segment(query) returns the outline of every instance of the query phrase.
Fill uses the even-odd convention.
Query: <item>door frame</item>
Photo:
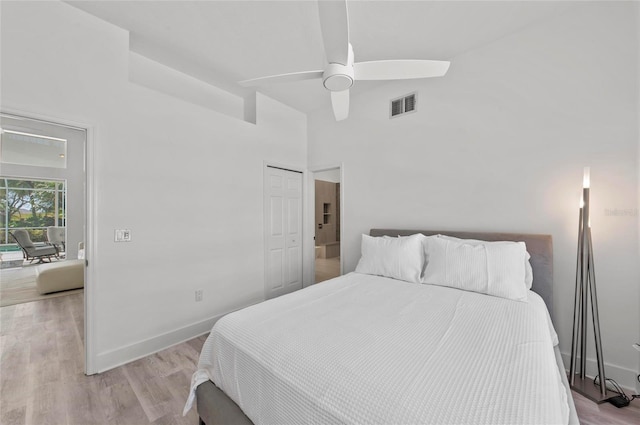
[[[340,179],[340,269],[340,275],[344,275],[344,225],[345,221],[344,216],[345,206],[344,163],[339,163],[309,167],[309,176],[307,180],[308,203],[307,212],[307,232],[310,236],[305,241],[306,253],[305,257],[307,264],[309,284],[315,284],[315,188],[315,173],[335,169],[339,169]]]
[[[308,192],[305,186],[305,182],[308,178],[308,171],[300,167],[265,160],[263,163],[262,184],[263,212],[263,259],[264,289],[264,300],[268,299],[268,271],[267,267],[268,257],[268,248],[269,240],[267,222],[267,213],[268,207],[266,197],[266,177],[268,168],[276,168],[288,171],[301,173],[302,177],[302,191],[301,202],[302,212],[301,210],[302,228],[302,288],[308,286],[306,270],[308,266],[305,262],[305,242],[307,239],[307,214]]]
[[[95,293],[94,289],[95,275],[95,267],[89,267],[89,260],[93,261],[97,255],[96,245],[97,205],[97,187],[95,171],[95,138],[96,130],[94,125],[70,120],[54,116],[43,114],[3,105],[1,109],[2,114],[46,123],[54,125],[63,126],[85,131],[85,208],[84,231],[85,256],[84,297],[84,374],[89,375],[97,373],[96,362],[95,311]]]

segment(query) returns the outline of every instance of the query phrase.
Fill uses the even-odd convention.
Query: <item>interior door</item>
[[[302,288],[302,263],[303,259],[302,250],[302,173],[268,166],[265,169],[265,204],[266,288],[266,298],[273,298]]]

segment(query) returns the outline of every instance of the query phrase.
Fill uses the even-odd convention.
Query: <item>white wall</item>
[[[336,183],[340,183],[340,172],[341,174],[340,168],[335,168],[328,170],[315,172],[314,175],[315,180],[319,180],[331,182]]]
[[[330,111],[322,110],[309,115],[309,165],[344,162],[345,184],[344,251],[345,273],[354,269],[359,257],[360,235],[372,228],[418,228],[552,233],[554,241],[555,290],[554,313],[563,353],[570,352],[578,212],[584,166],[591,166],[593,239],[601,323],[607,374],[633,389],[638,364],[637,354],[630,346],[640,333],[638,238],[637,214],[613,215],[610,210],[633,210],[638,204],[638,32],[637,3],[589,3],[577,5],[563,14],[535,24],[518,33],[453,58],[449,73],[444,78],[390,83],[352,99],[350,118],[336,123]],[[389,120],[389,100],[418,90],[418,112]]]
[[[257,96],[257,126],[129,82],[129,45],[127,32],[63,3],[53,2],[2,2],[2,58],[1,69],[2,107],[89,124],[94,130],[96,224],[93,256],[89,260],[93,280],[87,291],[94,299],[96,370],[103,370],[207,330],[215,316],[264,299],[262,203],[262,173],[264,160],[305,168],[306,162],[306,116],[264,96]],[[131,229],[131,243],[113,243],[114,229]],[[204,289],[204,302],[194,303],[195,289]]]

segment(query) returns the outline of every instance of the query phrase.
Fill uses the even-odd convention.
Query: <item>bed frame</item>
[[[429,236],[439,234],[444,234],[464,239],[476,239],[488,241],[522,241],[526,243],[527,249],[531,256],[530,262],[532,266],[534,279],[532,289],[543,298],[553,320],[553,251],[551,235],[530,234],[446,231],[393,229],[371,229],[370,236],[406,236],[419,233]],[[198,386],[196,390],[197,409],[200,419],[200,425],[254,425],[235,403],[210,380]],[[569,424],[579,424],[578,418],[559,349],[555,347],[556,360],[567,394],[570,411]]]

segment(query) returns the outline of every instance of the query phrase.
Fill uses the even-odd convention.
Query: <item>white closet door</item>
[[[302,288],[302,173],[270,167],[265,167],[265,203],[266,291],[266,298],[273,298]]]

